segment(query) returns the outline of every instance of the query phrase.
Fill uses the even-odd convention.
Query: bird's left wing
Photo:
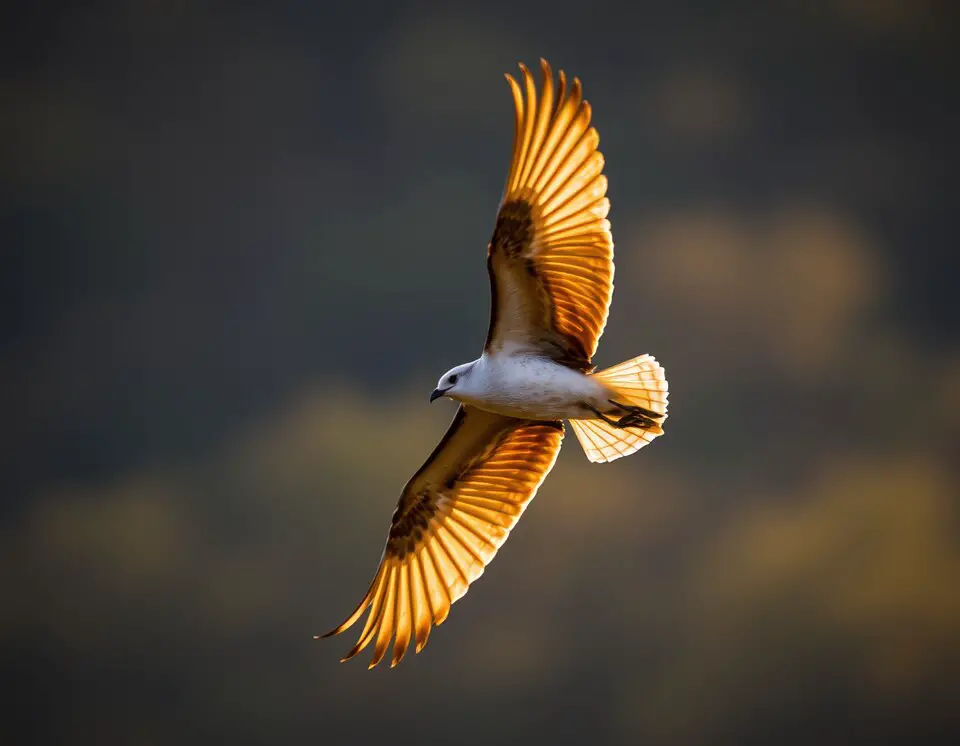
[[[592,108],[583,98],[580,80],[575,77],[568,92],[563,70],[555,87],[550,65],[542,59],[543,86],[539,98],[531,72],[521,64],[523,86],[507,75],[515,106],[515,134],[511,163],[487,256],[492,299],[490,322],[484,351],[495,355],[504,347],[526,348],[576,369],[588,370],[607,319],[613,291],[613,243],[608,216],[607,184],[597,130],[591,126]]]
[[[563,437],[563,422],[535,421],[510,418],[462,405],[439,445],[405,487],[395,511],[379,568],[363,600],[343,623],[322,637],[341,633],[358,621],[369,607],[370,611],[359,639],[343,660],[348,660],[376,640],[370,669],[381,661],[394,636],[392,666],[400,662],[414,636],[418,653],[426,644],[431,627],[445,621],[452,603],[464,595],[495,555],[555,462]]]

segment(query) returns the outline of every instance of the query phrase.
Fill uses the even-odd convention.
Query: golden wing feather
[[[369,608],[369,614],[356,644],[342,660],[349,660],[375,641],[371,669],[383,659],[393,638],[392,667],[401,661],[413,639],[418,654],[426,644],[432,627],[445,622],[452,604],[463,596],[496,554],[555,462],[564,435],[561,423],[512,419],[462,405],[446,434],[429,459],[405,487],[396,509],[378,570],[360,604],[342,624],[322,637],[341,633],[357,622]]]
[[[566,75],[561,71],[556,89],[550,64],[541,59],[543,86],[539,98],[531,72],[520,64],[522,84],[507,74],[515,109],[515,135],[510,167],[487,258],[493,299],[486,349],[494,353],[506,343],[529,345],[573,367],[588,369],[605,326],[613,291],[613,244],[608,215],[607,183],[597,130],[590,126],[592,109],[582,97],[580,79],[574,78],[570,90],[566,91]]]

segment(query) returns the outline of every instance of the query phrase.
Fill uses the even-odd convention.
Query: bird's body
[[[597,417],[595,410],[606,413],[618,410],[609,400],[615,394],[597,379],[528,350],[519,350],[484,354],[477,360],[467,365],[467,372],[463,373],[463,383],[458,386],[458,399],[462,402],[490,412],[510,417],[549,421],[571,419],[592,419]]]
[[[508,75],[515,111],[515,135],[510,167],[486,258],[492,299],[487,337],[480,358],[451,369],[440,378],[430,400],[446,397],[461,403],[444,437],[401,491],[379,567],[363,599],[350,616],[324,637],[345,631],[370,610],[358,641],[344,661],[374,642],[373,667],[381,661],[394,638],[392,665],[400,662],[414,637],[418,653],[426,644],[431,628],[445,621],[451,607],[481,575],[535,495],[557,458],[568,420],[590,462],[608,462],[632,454],[659,436],[667,414],[667,384],[662,367],[646,354],[600,371],[591,362],[606,323],[613,292],[613,243],[607,216],[610,207],[597,131],[590,124],[592,110],[576,77],[569,90],[562,70],[556,88],[550,66],[541,59],[544,81],[540,97],[528,68],[521,65],[523,87]]]

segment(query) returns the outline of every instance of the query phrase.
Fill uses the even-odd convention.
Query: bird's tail
[[[570,423],[589,460],[593,462],[607,462],[632,454],[663,433],[662,425],[667,416],[668,385],[663,369],[653,356],[642,355],[604,370],[591,374],[612,390],[615,396],[612,400],[617,409],[606,415],[607,419],[574,419]]]

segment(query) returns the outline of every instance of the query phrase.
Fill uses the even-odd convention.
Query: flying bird
[[[653,357],[645,354],[598,372],[591,362],[607,320],[613,289],[613,244],[608,215],[607,183],[597,130],[591,126],[591,105],[583,99],[581,81],[574,77],[569,88],[562,69],[556,82],[549,64],[541,58],[542,84],[539,96],[532,73],[521,63],[519,81],[506,74],[515,109],[515,131],[510,167],[486,256],[492,298],[488,332],[481,356],[444,373],[429,400],[446,397],[461,403],[450,426],[430,456],[403,488],[376,574],[361,602],[344,622],[320,638],[343,633],[370,610],[357,643],[342,660],[350,660],[374,641],[371,669],[380,663],[393,639],[392,667],[399,663],[414,639],[417,654],[425,647],[432,627],[444,623],[453,604],[485,570],[554,465],[568,420],[590,462],[608,462],[633,453],[660,435],[667,412],[668,385],[662,368]]]

